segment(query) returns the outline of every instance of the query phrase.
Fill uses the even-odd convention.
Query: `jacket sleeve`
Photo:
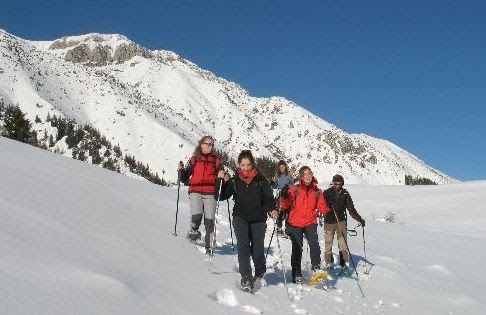
[[[267,213],[271,211],[276,209],[276,205],[275,200],[272,189],[268,181],[265,178],[262,183],[263,187],[262,188],[262,194],[263,200],[262,204],[263,208]]]
[[[319,193],[319,198],[317,204],[317,209],[319,213],[323,215],[327,215],[331,213],[332,211],[326,200],[324,193],[320,190],[319,189],[320,195]]]
[[[362,219],[355,208],[351,197],[349,193],[348,193],[346,197],[346,207],[348,210],[351,217],[357,221],[361,221]]]
[[[185,169],[181,170],[180,179],[180,181],[184,183],[188,183],[190,177],[192,176],[194,168],[191,163],[191,158],[186,165]]]
[[[280,207],[280,211],[289,211],[291,206],[292,206],[295,194],[295,186],[291,186],[288,190],[287,196],[283,197],[281,196],[279,199]]]
[[[234,178],[230,178],[229,180],[225,182],[223,181],[222,180],[222,184],[220,200],[226,200],[233,196],[234,192],[234,183],[233,183],[235,179]],[[221,182],[221,181],[218,181],[218,183],[216,187],[217,188],[216,193],[216,195],[219,190],[219,182]]]

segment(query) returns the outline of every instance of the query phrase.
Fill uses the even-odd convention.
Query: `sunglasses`
[[[341,186],[344,184],[341,182],[333,182],[333,185],[337,186]]]

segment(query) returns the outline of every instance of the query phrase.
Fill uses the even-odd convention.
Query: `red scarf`
[[[255,168],[254,167],[251,171],[247,172],[243,172],[243,170],[239,169],[238,172],[239,178],[247,185],[249,185],[253,180],[257,174],[257,172]]]

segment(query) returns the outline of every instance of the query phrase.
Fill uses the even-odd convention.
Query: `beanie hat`
[[[332,181],[335,182],[342,182],[344,185],[344,179],[341,175],[337,174],[333,176]]]

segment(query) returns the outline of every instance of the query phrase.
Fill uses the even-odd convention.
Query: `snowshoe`
[[[302,285],[303,283],[303,277],[301,276],[295,276],[293,279],[293,283],[297,284],[298,285]]]
[[[353,274],[354,270],[346,266],[342,268],[341,269],[338,274],[338,277],[342,277],[351,278],[353,277]]]
[[[313,275],[309,281],[309,285],[313,285],[313,286],[323,281],[329,280],[329,276],[328,275],[325,271],[317,270],[316,270]]]
[[[253,293],[253,283],[251,279],[252,278],[246,279],[246,278],[241,280],[241,290],[248,293]]]
[[[197,230],[193,229],[191,229],[188,233],[187,237],[192,241],[196,241],[200,239],[201,239],[201,232]]]

